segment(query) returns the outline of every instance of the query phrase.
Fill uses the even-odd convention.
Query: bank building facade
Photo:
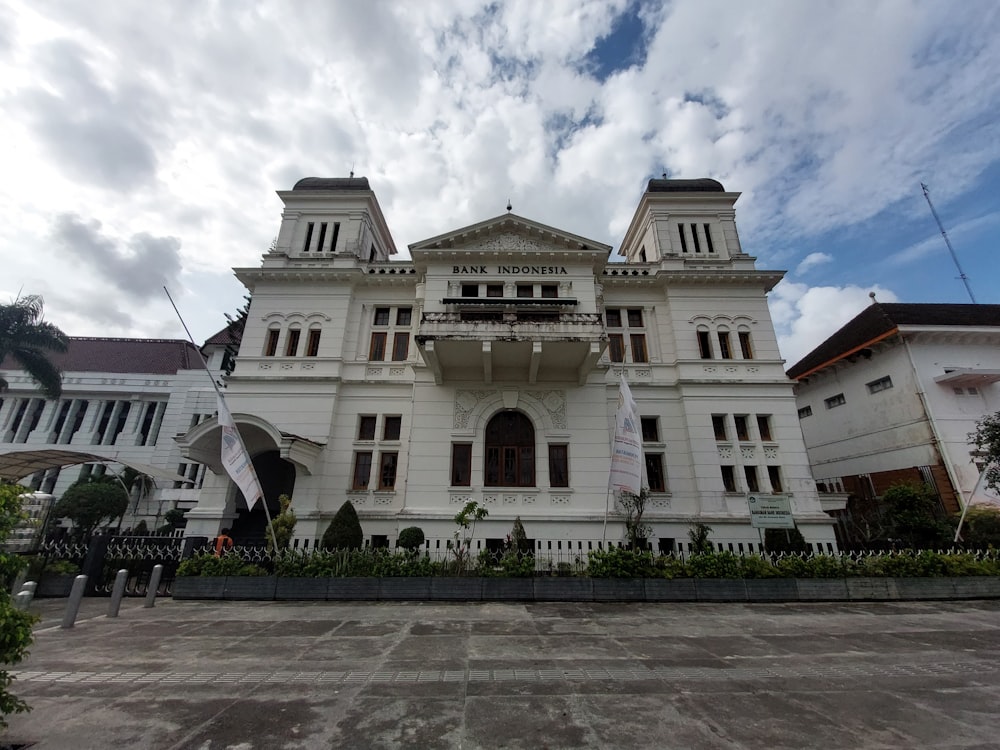
[[[279,494],[289,494],[296,514],[295,546],[312,549],[340,506],[349,499],[359,514],[368,545],[392,546],[403,527],[421,527],[429,550],[445,549],[456,528],[453,517],[471,500],[486,508],[489,516],[477,525],[474,544],[482,549],[500,543],[519,516],[536,550],[576,554],[624,540],[624,521],[607,489],[619,380],[626,378],[638,407],[650,494],[645,516],[653,549],[686,551],[690,524],[701,521],[712,527],[711,541],[724,549],[755,551],[762,537],[750,524],[749,496],[787,497],[798,529],[816,550],[834,550],[834,532],[811,477],[790,380],[785,375],[765,297],[783,273],[758,269],[739,244],[734,207],[739,196],[713,180],[650,179],[615,259],[611,246],[508,212],[410,245],[410,261],[396,261],[397,248],[367,178],[332,179],[308,178],[277,194],[285,204],[277,239],[258,267],[234,269],[251,296],[249,315],[225,397],[256,466],[270,510],[277,513]],[[219,423],[212,417],[176,439],[188,460],[208,466],[197,505],[187,513],[187,534],[211,536],[228,527],[236,538],[264,538],[263,506],[251,511],[219,463]]]

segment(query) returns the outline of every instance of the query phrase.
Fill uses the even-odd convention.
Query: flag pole
[[[195,342],[179,310],[167,288],[163,286],[164,291],[187,335],[189,341],[197,352],[203,367],[206,372],[220,402],[225,406],[225,400],[222,392],[215,380],[202,353],[200,348]],[[260,499],[263,505],[275,555],[278,551],[278,547],[272,520],[266,500],[263,496],[263,491],[261,487],[261,495]],[[249,460],[249,455],[239,429],[235,427],[234,432],[239,441],[240,447]],[[245,498],[249,507],[250,499]]]

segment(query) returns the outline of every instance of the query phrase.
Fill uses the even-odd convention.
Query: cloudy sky
[[[967,293],[920,189],[926,183],[978,303],[1000,303],[996,249],[1000,226],[1000,6],[995,0],[675,2],[520,0],[509,2],[102,2],[0,2],[0,300],[31,292],[45,296],[47,318],[72,335],[183,337],[161,288],[170,287],[197,340],[216,332],[244,294],[229,268],[256,265],[277,231],[281,205],[275,194],[304,176],[346,176],[351,169],[371,180],[398,247],[503,213],[508,197],[521,215],[617,246],[649,177],[713,177],[743,194],[736,208],[742,243],[763,268],[788,271],[769,302],[789,366],[868,303],[870,290],[882,301],[969,302]]]

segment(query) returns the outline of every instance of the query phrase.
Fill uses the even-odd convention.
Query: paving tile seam
[[[716,668],[700,667],[612,667],[565,669],[532,669],[510,668],[455,670],[378,670],[246,672],[91,672],[22,670],[9,672],[16,680],[27,683],[91,684],[271,684],[338,683],[345,684],[368,683],[490,682],[667,681],[708,681],[790,679],[802,678],[811,679],[903,678],[994,673],[1000,671],[1000,664],[982,661],[889,665],[824,665]]]

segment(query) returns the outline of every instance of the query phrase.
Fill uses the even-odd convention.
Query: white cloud
[[[833,256],[829,254],[821,252],[813,252],[806,256],[798,265],[796,269],[796,274],[801,275],[816,267],[830,263],[834,260]]]
[[[851,319],[873,302],[869,294],[874,293],[878,302],[897,302],[897,297],[893,292],[877,285],[865,288],[854,286],[827,286],[815,287],[783,280],[771,292],[768,299],[770,311],[777,335],[779,348],[788,368],[795,364]]]
[[[5,285],[46,295],[50,319],[72,319],[75,333],[114,332],[162,335],[158,302],[135,303],[128,316],[90,315],[72,300],[82,294],[111,297],[118,293],[100,273],[71,273],[45,238],[58,215],[74,215],[114,230],[114,238],[176,238],[181,292],[190,292],[196,336],[207,336],[222,326],[216,307],[229,299],[235,311],[243,291],[227,269],[255,264],[277,230],[281,207],[274,193],[304,176],[366,175],[375,189],[399,247],[503,212],[508,196],[519,214],[612,244],[620,240],[648,176],[715,177],[742,193],[737,216],[744,248],[766,266],[777,259],[815,273],[826,254],[809,245],[820,231],[844,228],[895,206],[923,180],[939,186],[941,203],[965,192],[998,160],[1000,93],[1000,7],[988,0],[951,4],[898,1],[821,4],[771,0],[748,4],[705,1],[641,7],[649,38],[643,62],[599,81],[588,74],[584,59],[610,31],[626,0],[561,3],[424,0],[420,3],[350,2],[175,5],[124,0],[105,4],[11,0],[0,20],[0,105],[19,116],[0,119],[0,154],[6,178],[0,186],[0,213],[18,220],[0,223]],[[783,300],[792,316],[811,314],[806,292],[799,301]],[[854,259],[837,256],[840,269],[873,252],[865,246]]]

